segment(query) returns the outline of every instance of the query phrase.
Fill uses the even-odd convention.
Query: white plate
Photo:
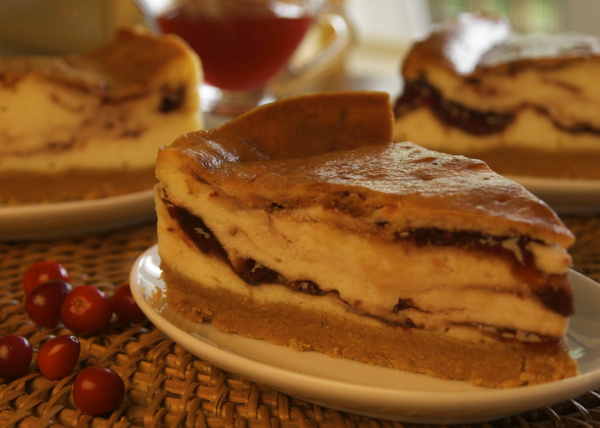
[[[130,225],[152,220],[155,216],[153,194],[152,190],[138,192],[112,197],[81,201],[75,201],[56,203],[0,207],[0,240],[5,241],[15,240],[44,239],[79,235],[85,233],[93,233]]]
[[[584,179],[539,178],[535,177],[515,176],[509,176],[509,178],[519,183],[548,204],[559,214],[584,214],[600,212],[600,180]]]
[[[581,376],[545,384],[501,390],[475,387],[465,382],[444,380],[333,358],[314,352],[297,352],[292,349],[217,331],[211,324],[189,322],[170,309],[166,302],[166,286],[160,278],[161,272],[157,247],[153,246],[142,254],[132,268],[130,282],[134,298],[151,321],[171,339],[197,356],[227,371],[241,375],[258,383],[267,384],[284,393],[331,408],[372,417],[420,423],[470,423],[496,419],[564,401],[600,387],[600,312],[597,307],[600,297],[600,285],[576,272],[570,272],[575,292],[576,315],[572,318],[568,334],[568,339],[572,354],[579,364]]]

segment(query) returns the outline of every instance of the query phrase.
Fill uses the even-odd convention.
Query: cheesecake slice
[[[192,321],[210,321],[218,329],[304,350],[312,350],[343,358],[492,387],[509,387],[547,382],[576,375],[578,369],[566,350],[564,338],[573,309],[572,290],[567,273],[571,260],[567,250],[575,238],[550,208],[519,185],[491,171],[483,161],[431,151],[408,142],[392,142],[393,116],[388,94],[361,92],[297,96],[260,107],[214,130],[191,132],[161,149],[157,159],[155,196],[158,219],[158,247],[169,306]]]
[[[187,132],[200,128],[198,84],[201,78],[198,56],[177,36],[152,34],[142,29],[122,29],[109,44],[87,53],[53,57],[9,57],[0,59],[0,204],[18,204],[90,199],[152,189],[155,182],[154,169],[157,152],[160,146]]]
[[[513,33],[507,20],[482,15],[466,14],[435,29],[427,38],[414,44],[402,65],[403,92],[395,104],[395,138],[408,140],[434,150],[482,159],[494,170],[505,175],[578,178],[600,178],[600,119],[596,113],[600,107],[600,93],[596,83],[600,77],[600,39],[582,34],[527,35]]]

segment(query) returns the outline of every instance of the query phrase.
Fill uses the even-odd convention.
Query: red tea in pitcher
[[[266,8],[259,13],[245,14],[239,13],[210,15],[196,10],[190,11],[180,6],[157,18],[159,23],[164,32],[177,34],[189,43],[202,60],[205,82],[224,90],[251,90],[262,86],[279,71],[283,68],[302,40],[313,21],[314,17],[303,15],[290,17],[281,16]]]

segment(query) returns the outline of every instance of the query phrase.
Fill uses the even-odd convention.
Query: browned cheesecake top
[[[102,93],[110,92],[116,96],[126,96],[147,90],[149,82],[158,76],[167,65],[179,58],[196,57],[188,46],[177,36],[171,35],[153,34],[144,29],[124,28],[116,33],[112,41],[94,50],[85,53],[62,56],[29,56],[9,57],[0,59],[0,86],[13,86],[21,79],[33,75],[67,85],[79,87],[86,91]]]
[[[520,233],[532,238],[567,246],[573,241],[573,236],[550,208],[518,184],[495,173],[482,161],[430,151],[410,143],[391,143],[392,114],[388,95],[380,93],[332,93],[292,98],[264,106],[242,116],[215,130],[193,132],[160,149],[157,168],[171,156],[178,156],[191,179],[208,183],[214,188],[215,196],[222,196],[250,209],[306,208],[321,205],[333,213],[341,211],[372,225],[393,225],[397,231],[409,228],[437,228],[447,230],[472,230],[502,236]]]
[[[493,68],[498,72],[503,71],[513,73],[522,68],[534,65],[544,67],[600,56],[600,40],[595,37],[579,34],[570,34],[518,35],[511,32],[509,23],[503,18],[474,14],[463,14],[453,21],[448,22],[435,29],[427,38],[414,44],[403,63],[402,70],[403,76],[410,79],[418,78],[427,69],[431,67],[443,68],[460,75],[468,75]]]

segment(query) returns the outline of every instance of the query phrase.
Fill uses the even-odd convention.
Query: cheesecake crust
[[[162,277],[167,284],[167,302],[169,306],[190,320],[199,322],[210,321],[218,329],[252,338],[263,339],[275,344],[289,346],[300,351],[312,350],[324,353],[332,357],[352,359],[360,362],[430,375],[444,379],[467,380],[474,385],[505,388],[542,383],[569,377],[577,373],[577,368],[562,344],[541,347],[533,345],[512,344],[500,342],[478,343],[468,343],[421,329],[386,325],[378,321],[348,313],[343,317],[318,310],[311,310],[309,300],[321,298],[309,295],[304,306],[269,303],[254,304],[244,296],[226,290],[206,287],[199,281],[192,280],[171,269],[167,263],[161,263]]]
[[[456,20],[442,24],[425,39],[415,43],[402,65],[402,74],[406,79],[413,80],[428,75],[427,70],[444,69],[453,74],[472,80],[483,77],[486,73],[512,75],[531,68],[546,69],[565,67],[568,63],[600,58],[600,41],[594,37],[578,34],[564,34],[539,39],[534,37],[528,38],[514,37],[509,22],[503,17],[493,15],[464,13],[458,16]]]
[[[0,173],[0,204],[5,206],[43,203],[62,202],[77,200],[87,200],[115,196],[137,192],[151,190],[156,181],[154,174],[154,168],[149,168],[130,170],[117,169],[97,170],[78,169],[70,170],[51,175],[11,171],[4,173]]]
[[[123,28],[116,32],[114,38],[107,44],[84,53],[61,56],[21,56],[4,58],[0,63],[0,88],[14,89],[22,79],[35,78],[48,81],[84,92],[88,92],[109,102],[116,102],[146,93],[149,86],[162,79],[169,73],[168,67],[169,63],[190,61],[190,48],[179,37],[169,34],[153,34],[143,29],[131,28]],[[198,61],[193,55],[192,60]]]

